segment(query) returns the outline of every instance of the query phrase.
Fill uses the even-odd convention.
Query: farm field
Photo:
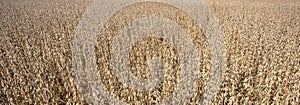
[[[205,0],[215,16],[221,28],[226,45],[226,56],[227,66],[221,88],[217,95],[216,99],[212,104],[220,105],[225,104],[283,104],[300,105],[300,14],[300,0],[253,0],[249,1],[235,0]],[[73,35],[81,16],[87,7],[91,4],[92,0],[1,0],[0,5],[0,104],[86,104],[83,98],[76,86],[74,75],[72,69],[72,51]],[[196,96],[194,100],[200,100],[201,96]]]

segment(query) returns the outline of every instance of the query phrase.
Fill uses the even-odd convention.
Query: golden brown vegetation
[[[299,43],[300,35],[300,19],[299,10],[300,2],[296,0],[279,1],[271,0],[240,1],[232,0],[224,0],[218,1],[214,0],[209,3],[214,10],[215,14],[218,19],[225,37],[227,45],[227,65],[226,76],[221,90],[215,103],[221,103],[242,104],[246,103],[251,104],[293,104],[295,105],[300,103],[300,65],[299,61],[300,53]]]
[[[218,20],[226,41],[227,53],[227,67],[225,77],[220,91],[214,104],[291,104],[295,105],[300,104],[300,9],[300,0],[258,0],[250,1],[228,0],[212,0],[207,1]],[[0,104],[68,104],[72,103],[83,104],[84,101],[76,88],[71,62],[72,58],[71,54],[72,36],[80,18],[86,7],[90,4],[91,0],[1,0],[0,3],[0,90]]]

